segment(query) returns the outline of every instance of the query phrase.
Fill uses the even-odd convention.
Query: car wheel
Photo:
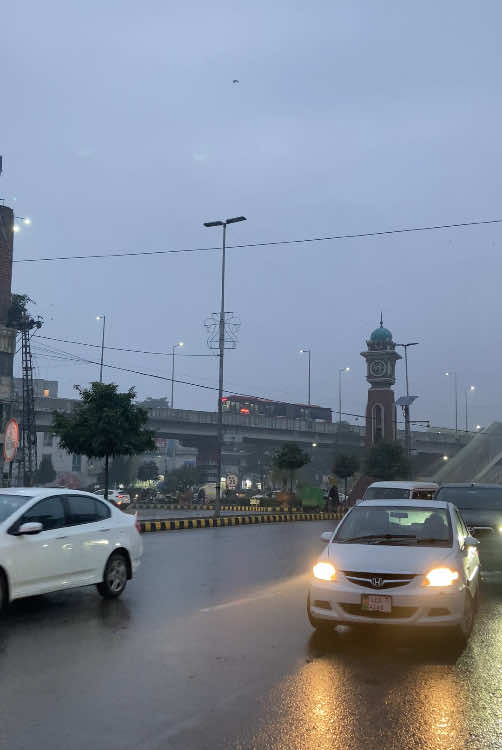
[[[105,598],[112,599],[121,595],[126,586],[128,578],[128,571],[126,558],[122,552],[115,552],[109,558],[105,567],[103,581],[97,585],[98,592]]]
[[[475,606],[472,597],[469,592],[466,592],[465,598],[464,611],[462,622],[455,628],[455,636],[460,645],[465,646],[471,634],[473,627],[475,615]]]
[[[7,607],[8,601],[8,590],[6,580],[4,574],[0,571],[0,615],[4,612]]]
[[[310,623],[313,628],[319,631],[329,631],[333,629],[334,623],[329,621],[317,618],[312,615],[310,607],[310,593],[307,599],[307,613],[308,619]]]

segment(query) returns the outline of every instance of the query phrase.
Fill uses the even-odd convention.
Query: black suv
[[[486,570],[502,570],[502,485],[488,484],[461,483],[463,484],[444,484],[437,491],[435,499],[454,503],[459,510],[468,528],[472,530],[472,534],[480,541],[479,552],[482,567]]]

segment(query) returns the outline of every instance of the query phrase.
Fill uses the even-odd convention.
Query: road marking
[[[258,600],[268,598],[279,595],[281,593],[278,591],[273,591],[271,592],[265,592],[252,596],[235,600],[205,608],[200,609],[200,612],[205,613],[221,610],[254,602]]]

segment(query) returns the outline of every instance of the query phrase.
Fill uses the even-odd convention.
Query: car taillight
[[[138,533],[142,533],[141,523],[140,522],[138,518],[136,516],[135,521],[135,526],[138,532]]]

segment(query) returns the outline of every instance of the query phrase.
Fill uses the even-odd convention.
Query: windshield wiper
[[[416,535],[400,534],[371,534],[345,539],[340,541],[347,543],[352,543],[360,541],[374,541],[400,539],[416,539]],[[335,537],[335,542],[338,541]]]
[[[448,539],[443,539],[432,537],[418,537],[417,540],[417,544],[436,543],[448,544],[450,543]]]

